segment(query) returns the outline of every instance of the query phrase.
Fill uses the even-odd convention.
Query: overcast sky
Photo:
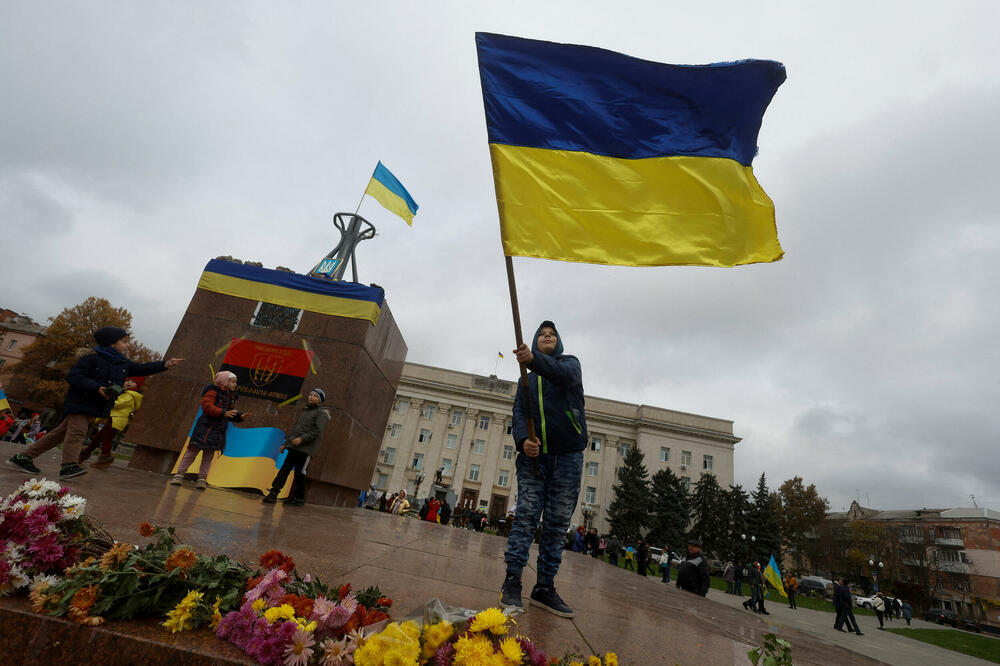
[[[1000,429],[997,187],[1000,107],[999,4],[992,2],[703,3],[715,9],[668,2],[353,3],[193,2],[150,3],[9,1],[0,4],[0,304],[42,321],[92,295],[132,311],[136,339],[164,352],[208,259],[224,254],[305,271],[338,242],[331,214],[355,209],[378,159],[394,172],[421,206],[412,229],[367,197],[359,210],[380,232],[358,248],[359,280],[383,285],[414,362],[490,375],[501,350],[500,376],[514,378],[513,335],[474,44],[475,30],[608,48],[662,63],[695,64],[750,58],[779,59],[789,73],[764,118],[754,171],[776,206],[779,237],[787,255],[778,263],[736,268],[618,268],[515,258],[524,329],[531,332],[543,317],[556,321],[567,351],[582,358],[586,393],[733,420],[737,436],[735,480],[750,488],[764,470],[772,487],[799,474],[841,511],[854,499],[881,509],[981,504],[1000,509]]]

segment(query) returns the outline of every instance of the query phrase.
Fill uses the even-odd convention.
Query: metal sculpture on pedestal
[[[375,227],[370,222],[360,215],[342,212],[334,214],[333,223],[341,233],[341,238],[337,246],[309,271],[310,275],[322,275],[338,281],[342,280],[346,270],[349,259],[351,264],[353,282],[358,282],[355,252],[357,245],[363,240],[374,238],[376,234]]]

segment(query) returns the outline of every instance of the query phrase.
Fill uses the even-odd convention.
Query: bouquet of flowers
[[[32,586],[31,597],[34,612],[68,617],[81,625],[100,625],[104,620],[167,615],[167,627],[175,632],[217,622],[222,614],[239,605],[250,568],[224,555],[210,557],[198,555],[189,547],[179,544],[173,527],[157,527],[147,522],[139,526],[140,535],[151,540],[142,546],[116,541],[98,557],[90,557],[65,570],[63,578],[42,581]]]
[[[377,587],[368,588],[355,595],[347,583],[334,592],[308,574],[301,578],[295,571],[294,560],[278,551],[270,551],[261,557],[261,566],[268,567],[267,572],[250,578],[240,608],[226,614],[217,625],[216,636],[232,643],[262,664],[305,665],[317,659],[329,665],[354,663],[353,655],[365,636],[384,627],[390,619],[387,612],[393,601],[381,594]]]
[[[0,502],[0,595],[6,595],[26,587],[33,582],[49,580],[53,574],[59,574],[76,563],[81,553],[88,530],[83,520],[86,503],[84,498],[70,494],[68,489],[45,479],[29,479]]]

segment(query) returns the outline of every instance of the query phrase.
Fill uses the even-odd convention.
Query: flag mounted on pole
[[[477,33],[476,40],[504,254],[567,261],[636,266],[683,265],[728,266],[779,260],[784,255],[777,238],[773,203],[757,182],[751,164],[764,111],[786,75],[782,63],[754,60],[685,67],[656,63],[597,48]]]
[[[411,226],[414,217],[419,207],[407,191],[393,174],[379,161],[367,187],[365,193],[373,197],[386,209],[402,218]]]

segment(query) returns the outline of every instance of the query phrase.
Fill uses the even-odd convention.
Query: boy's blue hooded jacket
[[[542,444],[541,453],[555,454],[581,451],[586,448],[587,440],[581,365],[575,356],[563,354],[562,336],[550,321],[544,321],[538,328],[532,341],[533,361],[527,366],[529,370],[527,387],[528,403],[534,422],[536,435]],[[529,437],[524,406],[525,387],[519,382],[514,401],[512,434],[518,451],[523,453],[523,442]],[[553,328],[557,335],[557,344],[551,356],[538,351],[537,340],[541,328],[546,326]]]

